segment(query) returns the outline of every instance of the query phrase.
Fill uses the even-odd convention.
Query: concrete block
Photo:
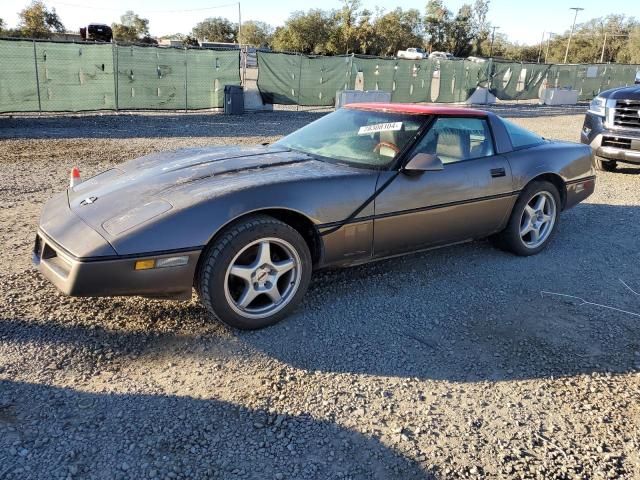
[[[245,111],[273,111],[273,104],[264,104],[261,96],[258,90],[253,90],[245,89],[244,94],[244,107]]]
[[[371,102],[380,103],[387,103],[391,102],[391,93],[383,91],[368,91],[346,90],[336,91],[336,99],[335,108],[338,109],[345,105],[353,103],[367,103]]]
[[[577,104],[579,94],[578,90],[558,88],[548,88],[541,90],[540,104],[551,105],[572,105]]]
[[[482,87],[477,87],[470,97],[466,100],[465,104],[474,104],[479,105],[492,104],[496,103],[496,97],[487,90],[489,89]]]

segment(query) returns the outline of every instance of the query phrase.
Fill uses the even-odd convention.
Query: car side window
[[[493,141],[486,120],[474,118],[440,117],[419,142],[413,153],[423,153],[436,154],[444,164],[453,163],[478,158],[486,157],[494,155]]]
[[[514,149],[520,149],[538,145],[544,142],[544,138],[517,125],[507,120],[503,119],[503,123],[507,131]]]

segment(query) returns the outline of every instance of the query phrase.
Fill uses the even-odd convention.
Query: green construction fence
[[[82,43],[69,43],[26,40],[0,40],[0,112],[71,112],[101,110],[165,109],[169,110],[219,108],[223,106],[224,85],[240,85],[240,50],[185,49]]]
[[[334,104],[336,91],[358,87],[364,90],[377,90],[390,92],[392,102],[415,102],[450,103],[465,102],[478,87],[487,87],[500,100],[530,100],[539,98],[541,87],[568,87],[578,90],[580,100],[589,100],[603,90],[632,84],[640,66],[603,64],[583,65],[565,65],[507,62],[490,59],[484,61],[431,59],[415,60],[382,58],[353,55],[329,57],[258,51],[258,87],[265,103],[311,106],[329,106]]]
[[[168,110],[218,108],[223,106],[224,85],[240,85],[240,50],[187,49],[148,47],[128,45],[19,40],[0,40],[0,112],[61,112],[65,111],[159,109]],[[578,89],[580,100],[588,100],[605,89],[632,84],[640,66],[611,64],[563,65],[508,62],[491,59],[479,62],[467,60],[416,60],[381,58],[357,55],[319,56],[258,51],[258,87],[265,103],[313,106],[329,106],[334,104],[336,91],[358,88],[391,92],[392,102],[414,102],[453,103],[466,101],[478,86],[487,87],[500,101],[539,99],[540,89],[548,86]]]

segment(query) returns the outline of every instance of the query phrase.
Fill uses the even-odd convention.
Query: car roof
[[[411,114],[436,115],[466,116],[471,117],[488,117],[488,112],[481,110],[461,107],[432,105],[426,104],[392,103],[354,103],[345,105],[345,108],[374,111]]]

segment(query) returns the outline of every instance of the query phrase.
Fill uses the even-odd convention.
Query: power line
[[[149,11],[145,10],[143,14],[173,13],[194,12],[211,10],[229,7],[237,6],[238,2],[231,3],[207,7],[188,9],[164,10],[153,10]],[[81,8],[95,10],[105,10],[122,12],[121,8],[93,6],[78,4],[55,0],[49,0],[50,3],[60,5],[68,6],[76,8]]]

